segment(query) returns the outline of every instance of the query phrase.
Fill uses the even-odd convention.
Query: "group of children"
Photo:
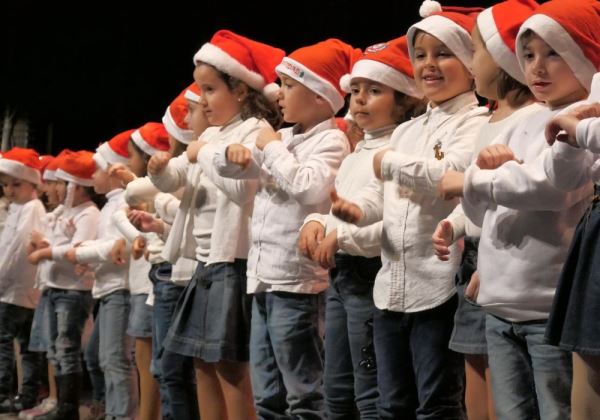
[[[194,55],[194,82],[168,106],[162,121],[118,134],[92,152],[64,150],[54,158],[41,157],[31,149],[12,148],[0,157],[3,193],[9,204],[0,239],[0,410],[28,419],[77,419],[82,375],[82,333],[90,315],[95,323],[83,354],[93,391],[92,418],[123,419],[240,419],[593,419],[600,407],[600,330],[596,318],[600,306],[599,233],[600,128],[600,3],[593,0],[506,0],[487,9],[448,7],[426,0],[419,10],[422,18],[401,37],[360,50],[333,38],[285,54],[282,50],[221,29]],[[48,360],[50,396],[38,404],[42,353]],[[13,373],[15,339],[21,352],[21,382],[14,398]],[[346,118],[334,118],[348,105]],[[46,207],[37,197],[43,191]]]

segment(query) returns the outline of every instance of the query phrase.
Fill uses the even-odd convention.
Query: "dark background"
[[[193,55],[219,29],[228,29],[256,40],[280,47],[289,53],[295,49],[333,36],[361,48],[402,35],[410,25],[418,20],[419,1],[395,1],[365,0],[358,2],[336,0],[258,1],[247,1],[241,6],[225,1],[210,1],[189,3],[164,1],[152,8],[149,1],[143,6],[123,1],[117,6],[100,8],[100,2],[87,2],[78,10],[71,8],[63,10],[26,1],[4,3],[0,22],[0,119],[7,108],[30,120],[32,133],[30,145],[42,153],[55,153],[66,147],[74,149],[92,149],[118,132],[139,126],[148,121],[160,121],[166,107],[175,96],[192,81]],[[488,7],[495,2],[456,1],[451,4]],[[48,150],[48,138],[52,138],[52,150]]]

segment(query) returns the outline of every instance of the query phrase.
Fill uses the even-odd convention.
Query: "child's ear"
[[[248,94],[249,86],[244,83],[238,83],[234,90],[234,94],[239,102],[244,102]]]

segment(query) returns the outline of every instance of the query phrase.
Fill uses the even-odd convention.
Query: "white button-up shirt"
[[[282,140],[269,143],[262,152],[258,149],[253,149],[254,160],[246,171],[226,161],[225,154],[226,148],[222,146],[215,158],[215,166],[221,175],[227,176],[260,179],[260,185],[254,201],[254,210],[252,216],[252,244],[248,257],[248,293],[271,291],[285,291],[295,293],[318,293],[328,286],[328,272],[316,263],[305,257],[298,250],[299,231],[307,215],[314,212],[325,213],[330,207],[329,195],[342,160],[349,152],[348,140],[336,126],[332,118],[317,125],[305,133],[295,133],[296,127],[281,129]]]
[[[360,194],[357,203],[365,213],[361,224],[369,224],[383,218],[382,247],[382,268],[377,276],[374,289],[374,302],[378,308],[401,312],[417,312],[437,307],[455,294],[454,277],[460,263],[460,253],[455,246],[451,247],[450,261],[442,262],[435,256],[431,242],[431,237],[439,221],[448,216],[457,203],[453,201],[445,201],[437,197],[437,186],[443,175],[449,170],[464,171],[470,162],[479,128],[486,122],[487,109],[478,107],[476,97],[471,91],[460,95],[434,108],[429,108],[425,114],[400,125],[392,134],[391,147],[395,150],[386,154],[382,162],[382,174],[384,182],[373,182]]]

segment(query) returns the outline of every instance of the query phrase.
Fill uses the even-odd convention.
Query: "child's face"
[[[499,72],[499,68],[487,49],[476,24],[472,32],[474,52],[471,69],[474,77],[476,90],[479,95],[488,99],[495,100],[499,99],[497,91],[497,83]]]
[[[312,91],[302,84],[293,79],[280,74],[281,86],[278,96],[278,104],[280,107],[284,121],[288,123],[304,123],[312,118],[312,112],[317,104],[317,94]]]
[[[56,180],[55,188],[54,186],[56,197],[59,203],[64,203],[66,196],[67,182],[66,182],[62,180],[58,180],[57,182]]]
[[[558,107],[569,104],[587,97],[587,92],[575,76],[573,72],[561,56],[557,53],[541,38],[536,33],[531,33],[525,40],[524,48],[525,73],[526,81],[532,92],[538,100],[543,101],[551,107]]]
[[[45,182],[44,187],[44,191],[47,198],[48,204],[52,207],[56,207],[61,202],[59,199],[57,192],[57,181],[53,181],[49,180]]]
[[[185,117],[184,122],[187,124],[188,128],[192,130],[195,140],[199,137],[206,128],[210,126],[207,118],[200,104],[188,100],[188,112]]]
[[[393,112],[395,106],[394,90],[386,85],[364,78],[352,78],[351,91],[350,110],[356,124],[361,128],[368,131],[377,129],[395,123],[393,116]]]
[[[3,188],[4,194],[11,202],[18,204],[24,204],[31,200],[36,189],[35,185],[31,183],[18,178],[13,177],[4,173],[0,179]]]
[[[134,148],[131,139],[128,144],[128,154],[129,156],[127,165],[132,172],[138,177],[142,177],[146,175],[146,168],[147,164],[144,160],[144,158],[139,152],[135,146]]]
[[[93,186],[96,193],[101,194],[107,194],[110,190],[110,185],[108,172],[103,170],[99,167],[97,167],[93,175]]]
[[[460,94],[471,90],[473,77],[462,63],[444,43],[428,33],[421,32],[417,34],[415,39],[413,68],[416,84],[431,103],[432,106],[436,106]]]
[[[237,92],[232,91],[219,74],[218,71],[211,66],[204,64],[198,64],[194,72],[194,79],[202,92],[201,100],[200,104],[208,122],[212,125],[221,126],[227,123],[241,111],[241,105],[245,97]]]

